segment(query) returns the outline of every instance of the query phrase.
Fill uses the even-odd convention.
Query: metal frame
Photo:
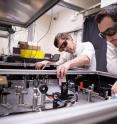
[[[117,98],[116,100],[114,99],[115,100],[110,100],[96,103],[88,104],[80,106],[75,106],[67,108],[62,108],[57,110],[41,112],[31,113],[20,115],[13,115],[2,118],[0,118],[0,123],[3,124],[27,124],[47,124],[94,124],[105,121],[110,119],[115,118],[117,119]]]
[[[20,69],[0,69],[0,74],[3,75],[8,75],[6,74],[15,75],[56,75],[56,70],[34,70]],[[89,74],[93,75],[94,74],[103,76],[117,78],[117,75],[105,72],[98,71],[94,71],[82,70],[69,70],[67,74],[67,75],[71,75],[84,74]]]

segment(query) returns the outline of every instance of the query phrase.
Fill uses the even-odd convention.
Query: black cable
[[[35,22],[32,24],[34,25],[33,28],[34,29],[33,32],[33,40],[34,42],[35,30]],[[32,56],[32,52],[34,51],[31,51],[30,55],[30,59]],[[32,45],[30,50],[33,50],[33,45],[31,44]],[[32,41],[31,42],[32,44]],[[35,56],[34,55],[34,57],[35,57]]]
[[[37,41],[37,45],[38,47],[38,43],[47,35],[50,30],[52,22],[53,16],[53,8],[51,11],[51,17],[49,26],[47,32]],[[34,59],[37,54],[37,52],[36,52],[34,57]]]

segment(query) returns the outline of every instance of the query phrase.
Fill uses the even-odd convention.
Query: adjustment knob
[[[41,84],[43,85],[40,85],[39,89],[42,94],[46,94],[48,90],[48,86],[45,84]]]

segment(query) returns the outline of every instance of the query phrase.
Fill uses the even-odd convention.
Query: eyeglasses
[[[116,34],[117,32],[117,21],[114,26],[110,28],[109,28],[105,31],[104,32],[100,32],[99,35],[100,37],[106,39],[106,36],[112,36]]]
[[[68,42],[65,40],[61,45],[59,48],[60,53],[61,52],[64,51],[64,50],[67,46]]]

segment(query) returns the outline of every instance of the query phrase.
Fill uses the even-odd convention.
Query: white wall
[[[0,54],[8,54],[8,39],[4,38],[0,38]]]
[[[37,44],[41,46],[41,50],[42,49],[46,52],[52,52],[51,49],[52,44],[53,45],[51,41],[50,41],[51,27],[50,28],[49,33],[48,30],[50,25],[51,19],[51,17],[49,16],[43,16],[36,21],[36,26],[35,24],[36,27],[35,32],[35,36],[34,41],[38,43]],[[42,40],[41,38],[45,35],[45,36]]]
[[[54,15],[54,17],[57,19],[53,20],[51,32],[50,37],[52,44],[53,44],[54,40],[54,36],[55,37],[57,33],[64,32],[68,32],[79,29],[83,27],[83,17],[82,15],[78,15],[78,12],[76,12],[70,9],[65,8],[64,10]],[[58,53],[58,50],[52,45],[52,48],[51,46],[53,54],[56,53]]]

